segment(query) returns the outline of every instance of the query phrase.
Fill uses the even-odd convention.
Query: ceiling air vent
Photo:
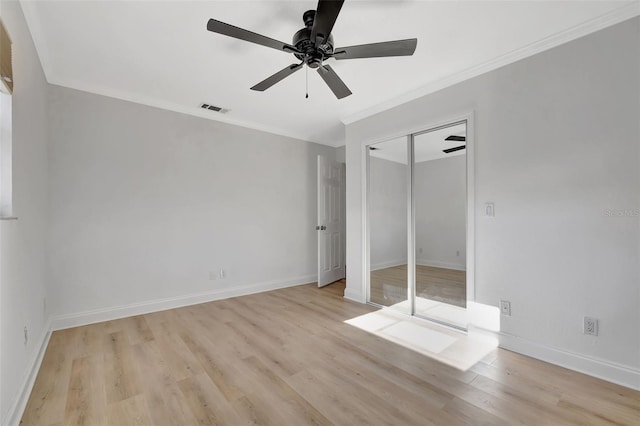
[[[221,112],[223,108],[212,105],[204,103],[202,105],[201,103],[201,108],[214,111],[217,112]]]

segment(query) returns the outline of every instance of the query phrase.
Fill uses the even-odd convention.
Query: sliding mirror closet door
[[[467,126],[465,121],[454,125],[414,134],[413,139],[414,145],[413,185],[415,228],[415,315],[447,324],[456,327],[466,329],[467,325],[466,242],[467,183],[466,146]]]
[[[407,276],[407,258],[408,170],[408,148],[407,137],[400,138],[371,145],[368,150],[368,215],[370,268],[368,302],[383,306],[391,306],[409,314],[410,312],[408,292],[409,288]]]

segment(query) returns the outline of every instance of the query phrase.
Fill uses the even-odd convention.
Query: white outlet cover
[[[583,333],[587,335],[598,336],[598,319],[590,317],[584,317],[583,326]]]
[[[500,309],[501,315],[507,316],[511,316],[511,308],[510,301],[501,300],[500,303]]]

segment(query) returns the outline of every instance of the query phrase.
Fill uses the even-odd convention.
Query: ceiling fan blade
[[[310,40],[314,42],[316,47],[326,42],[331,32],[343,4],[345,0],[319,0],[312,28],[311,36]]]
[[[264,91],[297,71],[302,68],[303,64],[293,64],[285,68],[252,87],[251,86],[251,90],[260,91]]]
[[[447,149],[442,150],[443,152],[448,154],[449,153],[465,149],[466,147],[466,145],[461,145],[463,146],[459,146]]]
[[[283,51],[297,52],[296,48],[288,44],[250,31],[219,21],[210,18],[207,24],[207,29],[210,31],[238,39],[272,48]]]
[[[338,60],[364,58],[380,57],[403,56],[412,56],[417,46],[417,39],[412,39],[400,40],[376,43],[343,47],[334,49],[334,58]]]
[[[320,66],[317,70],[320,75],[325,82],[333,92],[338,99],[341,99],[348,96],[352,94],[352,93],[346,85],[329,65],[323,65],[325,66]]]

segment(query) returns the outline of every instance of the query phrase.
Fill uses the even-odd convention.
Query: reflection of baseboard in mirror
[[[407,262],[406,257],[405,259],[399,260],[395,260],[379,262],[374,264],[371,264],[370,269],[371,271],[375,271],[392,267],[404,265],[406,266]]]
[[[438,260],[433,260],[417,258],[416,261],[416,265],[421,266],[428,266],[440,268],[450,269],[462,271],[466,271],[466,265],[463,263],[452,263],[444,261]]]

